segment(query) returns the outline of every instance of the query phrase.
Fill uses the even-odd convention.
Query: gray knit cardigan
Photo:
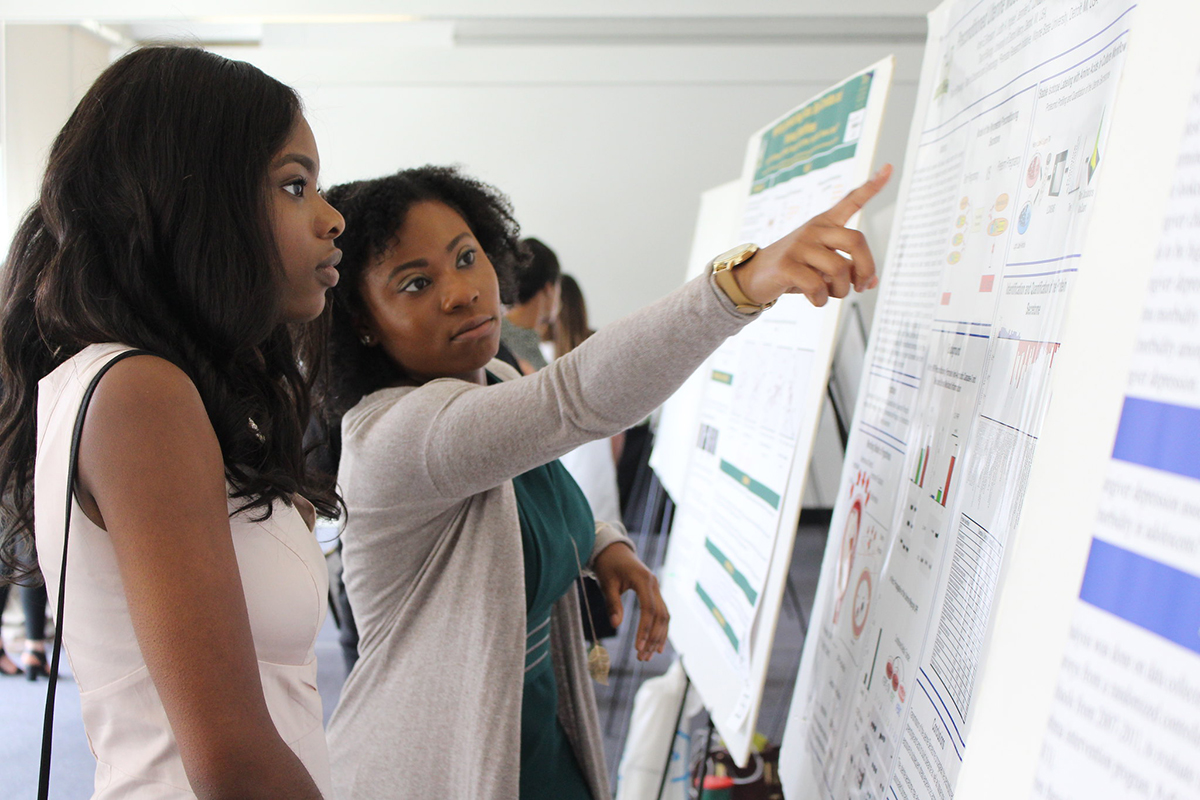
[[[536,374],[487,387],[455,379],[438,379],[418,387],[387,388],[370,394],[344,416],[339,484],[349,512],[343,537],[345,578],[360,635],[360,659],[346,681],[328,730],[335,794],[343,800],[374,798],[447,798],[509,800],[518,796],[521,713],[526,624],[522,544],[512,478],[592,440],[610,436],[643,419],[687,378],[711,351],[753,317],[738,312],[707,274],[591,337],[583,345]],[[559,715],[596,800],[610,796],[593,691],[587,671],[576,592],[567,592],[552,612],[552,651],[559,688]],[[593,556],[614,542],[628,539],[615,527],[599,524]],[[489,367],[509,378],[515,373],[495,360]]]

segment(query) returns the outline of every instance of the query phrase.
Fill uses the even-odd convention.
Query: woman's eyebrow
[[[301,153],[289,153],[282,156],[272,164],[272,169],[278,169],[289,163],[296,163],[315,175],[317,171],[316,165],[313,159]]]
[[[397,265],[390,270],[387,281],[389,283],[399,274],[407,270],[417,268],[424,268],[428,266],[428,261],[425,259],[416,259]]]
[[[387,282],[391,282],[398,274],[410,269],[421,268],[425,268],[429,266],[428,260],[422,258],[408,261],[393,267],[389,272]],[[471,234],[468,230],[457,235],[450,241],[446,247],[446,252],[452,252],[464,238],[471,238]]]

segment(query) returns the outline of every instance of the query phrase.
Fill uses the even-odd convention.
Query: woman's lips
[[[317,268],[317,272],[322,282],[329,288],[336,286],[341,275],[336,268],[342,258],[342,251],[336,248],[328,257],[318,264]]]
[[[495,318],[491,316],[481,315],[468,320],[451,338],[451,342],[464,342],[477,340],[490,334],[495,324]]]

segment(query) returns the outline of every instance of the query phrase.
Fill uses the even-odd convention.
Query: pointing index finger
[[[891,164],[884,164],[868,181],[854,189],[844,197],[824,215],[837,225],[844,226],[854,214],[859,212],[888,182],[893,171]]]

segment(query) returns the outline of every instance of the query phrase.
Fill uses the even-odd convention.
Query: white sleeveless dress
[[[65,609],[64,648],[80,690],[84,725],[97,765],[93,800],[157,800],[193,797],[173,734],[135,637],[113,547],[106,532],[91,522],[77,504],[73,504]],[[315,640],[326,614],[328,584],[325,563],[316,540],[296,509],[277,501],[269,520],[258,523],[236,514],[230,521],[266,703],[279,733],[303,763],[326,798],[332,797],[321,701],[316,686]],[[117,353],[131,348],[111,343],[88,346],[39,382],[35,484],[35,521],[37,550],[52,604],[57,601],[62,552],[63,517],[72,426],[89,380]]]

